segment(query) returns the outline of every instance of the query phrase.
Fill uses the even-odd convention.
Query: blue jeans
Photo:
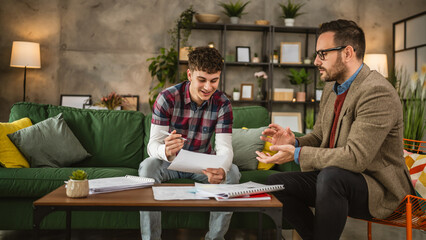
[[[170,163],[159,159],[150,157],[141,162],[139,169],[139,176],[144,177],[149,177],[154,179],[156,183],[160,183],[174,179],[183,178],[187,178],[192,179],[198,182],[208,183],[207,175],[201,174],[188,173],[170,170],[167,169]],[[154,239],[154,240],[161,239],[161,212],[154,212],[140,211],[140,218],[141,234],[143,240]],[[208,231],[204,239],[223,239],[228,229],[230,221],[232,216],[232,212],[210,212],[209,233]],[[227,174],[225,183],[230,184],[238,184],[241,176],[237,166],[232,164],[230,171]]]

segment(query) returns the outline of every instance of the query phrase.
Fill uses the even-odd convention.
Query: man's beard
[[[339,53],[336,63],[329,69],[319,68],[320,69],[324,70],[326,74],[325,78],[323,79],[322,80],[326,82],[331,82],[336,81],[341,79],[343,80],[344,75],[347,70],[347,68],[342,61],[341,56]],[[330,70],[333,70],[333,72],[330,72]]]

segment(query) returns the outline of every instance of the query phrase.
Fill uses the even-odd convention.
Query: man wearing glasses
[[[319,113],[312,133],[298,138],[288,129],[272,124],[262,134],[273,138],[261,137],[264,141],[268,140],[274,144],[271,149],[279,152],[273,156],[257,152],[259,161],[267,163],[283,163],[293,161],[300,165],[302,172],[289,172],[272,175],[268,178],[268,184],[284,184],[285,189],[274,194],[283,204],[283,216],[297,231],[303,239],[339,239],[345,225],[347,216],[364,219],[377,218],[385,218],[393,212],[405,195],[414,193],[403,156],[402,135],[403,121],[401,104],[397,93],[390,83],[376,71],[372,71],[363,62],[365,47],[365,37],[362,29],[353,21],[338,20],[322,24],[317,42],[317,55],[314,63],[320,72],[321,80],[326,82],[321,100]],[[315,207],[315,214],[311,211],[310,207]]]

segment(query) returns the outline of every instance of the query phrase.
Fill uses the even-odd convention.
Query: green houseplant
[[[238,23],[240,18],[244,15],[248,13],[244,12],[245,7],[251,2],[249,1],[245,3],[244,3],[239,0],[236,1],[238,2],[234,3],[231,1],[228,3],[220,2],[219,5],[220,6],[224,9],[223,13],[227,16],[230,17],[231,23],[236,24]]]
[[[159,93],[166,87],[167,83],[173,84],[179,81],[183,81],[186,79],[186,75],[183,74],[178,78],[177,74],[178,70],[178,53],[176,49],[179,29],[182,29],[183,36],[181,41],[182,45],[186,44],[191,33],[192,28],[195,24],[192,22],[193,16],[196,13],[193,9],[191,5],[189,8],[182,12],[178,20],[177,20],[174,28],[168,31],[170,35],[171,39],[171,47],[168,49],[164,48],[160,48],[160,53],[157,57],[148,58],[147,61],[151,62],[148,69],[153,79],[157,79],[158,82],[150,88],[149,95],[150,95],[149,102],[151,108]]]
[[[282,10],[282,13],[281,18],[283,18],[285,23],[285,26],[294,26],[294,20],[296,17],[301,15],[305,13],[303,13],[299,12],[301,8],[306,4],[302,3],[296,3],[294,4],[290,1],[292,0],[288,0],[288,2],[285,6],[285,4],[279,4]]]
[[[309,73],[303,68],[299,71],[296,70],[292,68],[291,67],[290,72],[292,74],[288,75],[289,80],[290,78],[290,83],[294,85],[299,86],[299,92],[296,93],[296,101],[300,102],[304,102],[306,99],[306,92],[302,92],[303,86],[306,84],[312,83],[311,82],[309,78]]]
[[[305,131],[306,133],[310,133],[312,131],[314,124],[314,109],[312,108],[310,108],[306,110],[305,123]]]
[[[88,174],[83,170],[75,170],[70,177],[71,178],[67,181],[66,190],[66,195],[71,198],[83,198],[88,196],[89,194],[89,188],[88,179],[87,181]]]
[[[240,99],[240,90],[238,88],[234,88],[233,90],[233,94],[232,97],[233,95],[233,100],[235,101],[239,101]]]

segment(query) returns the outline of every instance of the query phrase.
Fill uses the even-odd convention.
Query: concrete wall
[[[8,121],[10,107],[16,102],[22,101],[23,69],[9,67],[12,41],[16,40],[40,42],[42,69],[28,69],[27,74],[27,101],[51,104],[59,104],[61,94],[91,94],[95,101],[112,91],[122,94],[140,95],[141,111],[145,113],[149,112],[148,101],[148,92],[152,81],[148,71],[148,63],[145,59],[157,55],[159,47],[169,47],[169,31],[181,12],[192,4],[197,12],[221,14],[221,22],[229,22],[217,3],[220,1],[186,0],[70,0],[0,0],[0,121]],[[367,53],[388,53],[388,62],[392,63],[392,23],[426,10],[425,0],[357,0],[307,0],[303,10],[304,14],[296,19],[296,26],[317,26],[322,22],[340,18],[355,20],[365,30],[367,41]],[[285,1],[263,0],[252,0],[247,9],[248,14],[242,17],[241,23],[252,23],[258,19],[267,19],[274,25],[283,25],[278,4]],[[206,44],[211,37],[206,34],[194,34],[189,43]],[[244,34],[252,34],[243,32],[238,36],[244,39]]]

